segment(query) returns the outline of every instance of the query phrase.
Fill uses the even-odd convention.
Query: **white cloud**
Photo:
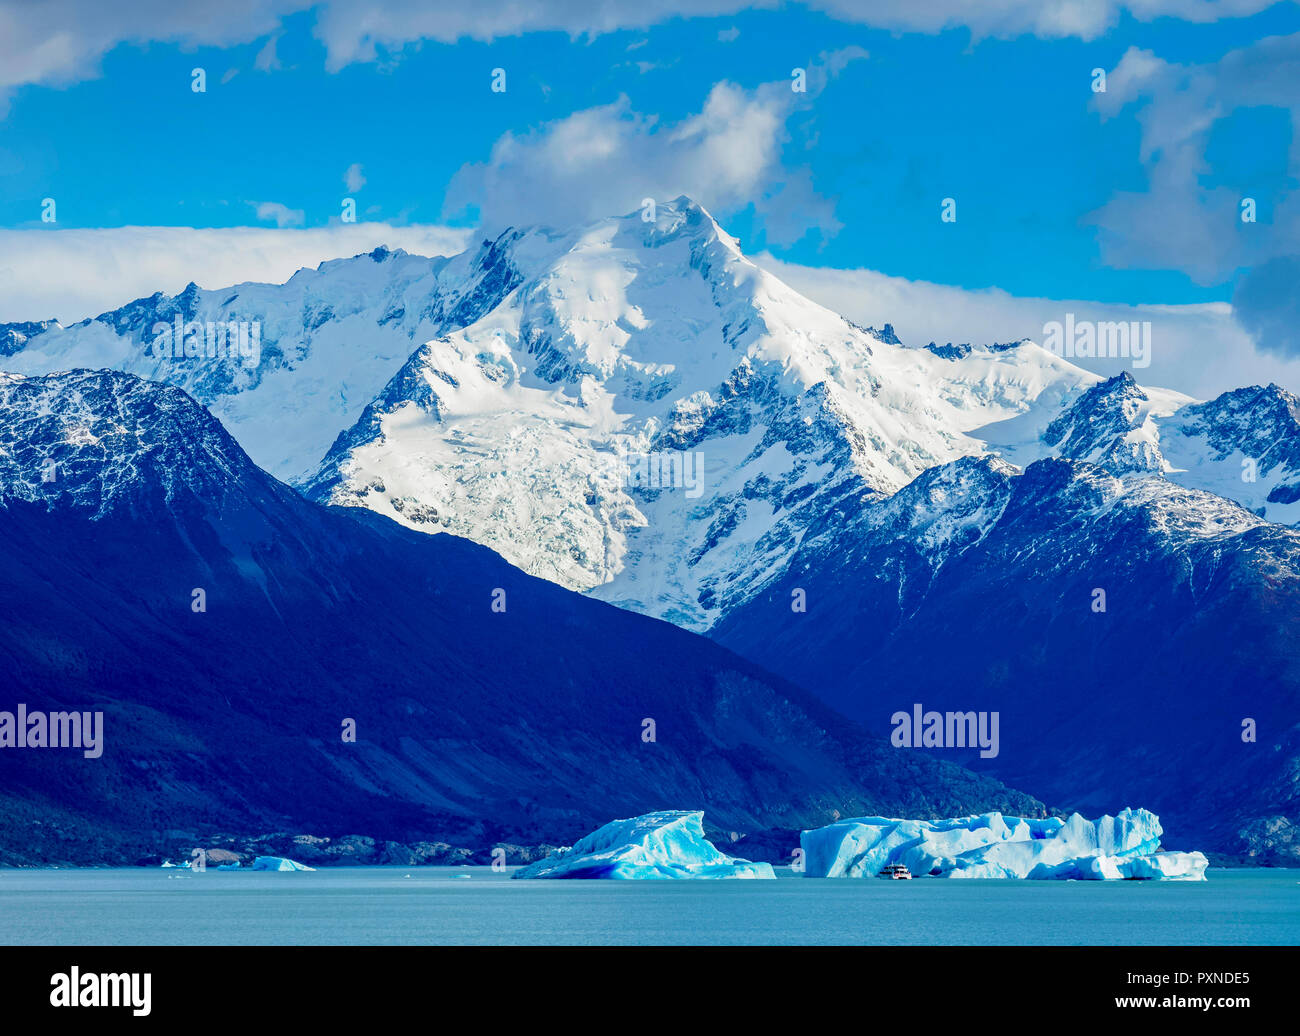
[[[348,167],[343,176],[343,181],[347,190],[350,194],[355,193],[360,191],[367,181],[363,173],[362,167],[360,163],[353,163]]]
[[[255,57],[254,66],[258,71],[268,72],[278,70],[282,68],[277,52],[277,44],[281,34],[277,33],[269,38],[267,42]]]
[[[480,0],[472,5],[430,4],[425,0],[391,0],[380,6],[365,0],[330,0],[322,6],[315,33],[327,47],[329,67],[337,68],[356,61],[375,61],[380,49],[392,51],[421,38],[450,43],[463,38],[486,40],[538,31],[562,31],[574,36],[592,36],[620,29],[644,29],[674,17],[714,17],[779,6],[779,0],[533,0],[525,5],[513,0]],[[1201,23],[1248,15],[1272,5],[1277,0],[978,0],[869,0],[805,0],[802,5],[848,23],[900,31],[933,33],[952,28],[968,27],[974,36],[1010,38],[1029,33],[1044,38],[1078,37],[1086,40],[1096,38],[1118,23],[1124,11],[1143,21],[1167,16]]]
[[[904,279],[869,270],[817,268],[788,264],[764,253],[754,260],[803,294],[867,327],[892,323],[900,339],[908,345],[1005,342],[1028,338],[1041,342],[1047,321],[1063,321],[1068,311],[1078,320],[1113,321],[1149,320],[1152,324],[1152,363],[1147,369],[1135,370],[1124,360],[1072,361],[1108,376],[1128,369],[1141,384],[1175,389],[1200,398],[1210,398],[1230,388],[1275,382],[1294,391],[1300,390],[1300,363],[1260,350],[1240,327],[1228,303],[1189,305],[1130,305],[1014,296],[999,289],[972,291],[953,286]]]
[[[1042,38],[1075,37],[1092,40],[1115,26],[1126,11],[1142,22],[1165,16],[1200,23],[1250,15],[1273,5],[1277,0],[979,0],[978,4],[967,0],[872,0],[870,4],[855,0],[814,0],[810,5],[847,22],[858,22],[894,30],[932,33],[955,27],[968,27],[975,37],[1013,38],[1027,33]]]
[[[63,86],[99,76],[101,57],[121,43],[173,42],[188,46],[227,46],[249,43],[276,31],[283,16],[309,6],[312,0],[224,0],[216,5],[179,3],[174,0],[123,0],[117,3],[104,3],[99,0],[43,0],[38,4],[19,0],[0,0],[0,115],[13,88],[29,84]],[[189,90],[188,65],[176,88]]]
[[[65,324],[93,316],[158,291],[177,293],[191,280],[211,290],[247,280],[281,283],[302,267],[316,267],[321,261],[359,254],[383,245],[422,255],[451,255],[462,251],[471,234],[467,230],[425,225],[397,226],[381,223],[356,223],[317,228],[285,230],[262,227],[199,229],[180,227],[125,227],[105,229],[0,229],[0,322],[56,318]]]
[[[668,199],[686,193],[719,215],[754,206],[774,243],[794,242],[812,226],[831,236],[840,228],[832,203],[815,194],[807,168],[785,168],[782,159],[789,117],[825,87],[828,77],[867,53],[854,46],[826,54],[807,69],[808,93],[796,93],[787,79],[748,90],[726,81],[714,85],[699,112],[671,125],[634,110],[626,96],[609,105],[586,109],[523,134],[505,133],[496,142],[487,161],[462,167],[450,182],[445,201],[450,214],[474,205],[487,227],[539,223],[562,226],[636,209],[644,198]]]
[[[626,29],[644,29],[676,17],[713,17],[778,6],[779,0],[501,0],[476,0],[474,4],[430,3],[424,0],[262,0],[225,0],[218,4],[178,3],[174,0],[41,0],[0,0],[0,115],[11,89],[28,84],[61,86],[98,76],[101,57],[121,43],[173,42],[188,46],[227,46],[251,43],[278,32],[285,16],[315,6],[315,34],[326,46],[326,67],[333,72],[351,63],[377,61],[381,50],[394,51],[424,39],[447,42],[465,39],[489,40],[539,31],[563,31],[577,38]],[[1248,15],[1271,5],[1276,0],[980,0],[979,4],[964,0],[805,0],[804,5],[846,22],[893,30],[931,33],[966,26],[977,37],[1012,37],[1027,33],[1049,38],[1074,36],[1089,40],[1107,31],[1126,10],[1142,21],[1165,16],[1198,22]],[[276,64],[273,40],[257,58],[268,68]]]
[[[1295,252],[1300,238],[1300,196],[1293,191],[1279,197],[1268,214],[1243,234],[1239,214],[1244,191],[1223,185],[1206,186],[1206,175],[1213,170],[1206,154],[1214,127],[1239,108],[1268,107],[1288,109],[1292,128],[1288,164],[1292,177],[1300,176],[1300,92],[1300,33],[1260,40],[1208,64],[1184,66],[1167,62],[1148,51],[1131,47],[1108,77],[1107,92],[1094,95],[1093,106],[1106,120],[1134,107],[1142,131],[1138,156],[1148,175],[1147,191],[1118,193],[1089,218],[1098,226],[1103,261],[1114,266],[1182,270],[1202,284],[1220,284],[1240,268]]]
[[[298,209],[291,209],[282,203],[268,201],[264,202],[249,202],[255,208],[257,219],[274,221],[277,227],[282,228],[298,226],[302,226],[305,220],[305,211]]]
[[[1201,284],[1220,284],[1234,279],[1235,316],[1263,351],[1280,357],[1300,355],[1300,333],[1295,332],[1296,300],[1295,276],[1300,263],[1300,194],[1294,187],[1300,175],[1300,41],[1299,33],[1260,40],[1203,65],[1177,65],[1146,51],[1131,47],[1108,77],[1107,92],[1093,96],[1093,105],[1105,120],[1132,108],[1142,129],[1138,157],[1147,174],[1147,190],[1117,193],[1088,218],[1097,227],[1101,259],[1111,266],[1181,270]],[[1262,182],[1226,183],[1213,181],[1216,165],[1209,155],[1214,129],[1239,110],[1270,108],[1287,115],[1278,132],[1287,138],[1286,175],[1264,174]],[[1242,223],[1242,206],[1245,198],[1253,198],[1258,222]],[[1250,141],[1263,154],[1280,141]]]

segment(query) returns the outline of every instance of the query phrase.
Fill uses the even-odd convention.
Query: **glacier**
[[[772,865],[730,857],[718,850],[703,834],[703,811],[660,811],[629,819],[614,820],[581,839],[571,847],[522,868],[513,874],[512,878],[625,879],[775,879]]]
[[[1128,809],[1090,821],[1076,812],[1066,819],[1009,817],[997,812],[935,821],[865,817],[845,820],[800,834],[805,877],[874,877],[889,864],[904,864],[914,875],[955,878],[1204,880],[1208,861],[1201,852],[1162,852],[1159,841],[1163,832],[1158,816],[1144,809]]]

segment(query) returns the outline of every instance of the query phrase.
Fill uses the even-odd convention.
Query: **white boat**
[[[889,864],[877,876],[881,878],[896,880],[911,880],[913,876],[905,865],[901,864]]]

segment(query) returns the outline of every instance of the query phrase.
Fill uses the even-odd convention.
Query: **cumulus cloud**
[[[1108,77],[1107,92],[1095,95],[1092,104],[1104,119],[1133,109],[1141,127],[1139,157],[1148,177],[1147,191],[1119,192],[1089,218],[1097,227],[1102,260],[1114,266],[1181,270],[1201,284],[1221,284],[1238,278],[1234,298],[1239,322],[1264,352],[1284,357],[1297,354],[1295,293],[1300,287],[1293,258],[1300,235],[1300,195],[1295,188],[1300,166],[1300,34],[1263,39],[1203,65],[1181,65],[1165,61],[1149,51],[1131,48]],[[1287,113],[1290,133],[1286,178],[1248,186],[1228,185],[1206,176],[1215,170],[1207,153],[1215,128],[1234,113],[1246,109],[1274,109]],[[1249,196],[1257,207],[1257,223],[1241,222],[1242,201]],[[1261,189],[1272,197],[1256,197]]]
[[[383,245],[422,255],[453,255],[463,250],[470,236],[467,230],[425,225],[397,226],[381,223],[354,223],[307,229],[282,230],[265,227],[198,229],[179,227],[125,227],[105,229],[0,229],[0,323],[55,318],[66,324],[98,314],[157,291],[177,293],[191,280],[212,289],[245,281],[283,282],[300,268],[317,266],[323,260],[353,256]]]
[[[305,214],[303,210],[297,209],[291,209],[283,203],[267,201],[268,202],[249,202],[255,208],[257,219],[265,221],[274,221],[277,227],[281,228],[297,226],[301,226],[305,220]]]
[[[1147,191],[1119,193],[1089,218],[1098,227],[1103,260],[1117,266],[1183,270],[1202,284],[1221,283],[1239,269],[1292,251],[1300,231],[1300,199],[1293,190],[1274,199],[1270,219],[1253,225],[1249,234],[1240,233],[1241,190],[1206,182],[1211,168],[1206,153],[1214,128],[1234,112],[1246,108],[1273,107],[1289,111],[1292,126],[1300,126],[1300,34],[1263,39],[1205,65],[1180,65],[1164,61],[1148,51],[1131,48],[1108,77],[1107,92],[1094,95],[1093,106],[1106,119],[1132,107],[1141,127],[1139,157],[1149,178]],[[1300,175],[1300,134],[1292,134],[1288,164],[1293,176]]]
[[[346,170],[343,176],[343,181],[348,192],[353,193],[360,191],[367,181],[363,173],[362,167],[360,163],[353,163]]]
[[[867,327],[891,323],[907,345],[1004,342],[1028,338],[1041,342],[1045,323],[1064,320],[1067,312],[1079,320],[1152,322],[1152,361],[1150,367],[1136,372],[1123,360],[1072,360],[1107,377],[1128,369],[1143,384],[1176,389],[1199,398],[1210,398],[1236,386],[1274,382],[1300,392],[1300,349],[1264,351],[1238,322],[1239,314],[1225,302],[1191,305],[1131,305],[1015,296],[998,289],[972,290],[891,276],[871,270],[815,268],[786,263],[766,254],[755,257],[758,263],[803,294]]]
[[[796,92],[788,79],[748,90],[726,81],[714,85],[699,112],[673,124],[634,110],[625,96],[610,104],[583,110],[524,134],[504,133],[495,143],[487,162],[466,165],[452,178],[445,200],[449,214],[476,207],[486,227],[540,223],[562,226],[636,209],[644,198],[668,199],[686,193],[722,215],[753,205],[774,244],[790,243],[814,227],[829,236],[841,229],[832,203],[816,194],[806,167],[787,168],[782,161],[790,117],[826,86],[831,76],[867,53],[856,46],[827,54],[807,69],[807,92]]]

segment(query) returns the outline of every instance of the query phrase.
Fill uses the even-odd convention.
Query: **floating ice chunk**
[[[270,856],[260,856],[255,859],[250,869],[257,871],[315,871],[313,867],[289,859]]]
[[[806,877],[873,877],[890,864],[904,864],[913,874],[960,878],[1100,879],[1134,878],[1203,880],[1207,861],[1201,853],[1160,853],[1161,828],[1158,817],[1148,811],[1127,809],[1091,822],[1076,813],[1065,820],[1006,817],[999,813],[937,821],[923,821],[870,817],[844,820],[820,829],[801,833]]]
[[[1208,861],[1202,852],[1185,852],[1163,851],[1117,861],[1118,877],[1130,879],[1180,880],[1204,880]]]
[[[694,878],[716,879],[729,878],[761,879],[776,878],[771,865],[725,856],[705,838],[702,825],[703,813],[698,811],[662,811],[630,819],[612,821],[578,841],[573,847],[531,864],[515,872],[513,878],[592,878],[637,879]]]

